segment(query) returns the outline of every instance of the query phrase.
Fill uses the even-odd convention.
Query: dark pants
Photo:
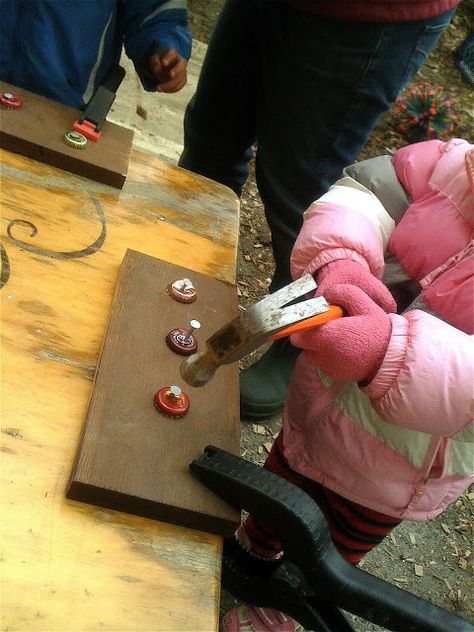
[[[355,160],[380,115],[387,110],[422,63],[453,15],[454,10],[436,18],[409,23],[390,24],[338,21],[295,10],[280,0],[227,0],[209,45],[196,93],[187,108],[185,119],[185,146],[180,161],[181,166],[227,185],[240,195],[247,176],[252,144],[258,143],[256,166],[257,182],[272,235],[276,270],[271,287],[271,292],[290,282],[289,258],[293,245],[302,223],[302,215],[311,202],[324,193],[339,177],[343,168]]]

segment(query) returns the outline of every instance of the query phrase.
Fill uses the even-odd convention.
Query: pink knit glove
[[[317,277],[318,288],[316,294],[325,297],[329,287],[333,287],[340,284],[351,284],[361,289],[378,305],[387,313],[396,312],[397,308],[395,301],[386,286],[361,264],[349,259],[341,259],[327,264],[318,272]]]
[[[326,288],[325,296],[328,302],[343,307],[347,315],[317,328],[291,336],[291,343],[310,352],[316,364],[330,377],[338,381],[347,381],[370,382],[380,367],[387,349],[391,334],[391,321],[389,316],[361,289],[349,284],[344,284]]]
[[[221,628],[222,632],[304,632],[304,628],[292,618],[283,613],[269,608],[265,608],[242,604],[242,605],[229,611],[223,618]]]

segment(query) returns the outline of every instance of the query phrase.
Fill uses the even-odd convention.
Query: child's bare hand
[[[152,75],[158,82],[156,89],[159,92],[171,93],[178,92],[186,84],[187,78],[187,61],[181,57],[175,49],[166,49],[152,55],[149,59],[149,68]]]

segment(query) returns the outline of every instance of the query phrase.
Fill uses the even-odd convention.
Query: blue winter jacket
[[[133,62],[145,89],[154,91],[156,84],[148,74],[147,60],[150,54],[163,49],[174,48],[187,60],[190,56],[192,38],[187,26],[186,0],[0,0],[0,79],[12,84],[75,107],[82,107],[87,104],[103,80],[111,66],[119,61],[122,45]]]

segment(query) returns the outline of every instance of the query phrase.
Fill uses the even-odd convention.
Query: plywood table
[[[208,534],[71,501],[64,496],[78,442],[119,266],[127,247],[226,281],[235,281],[238,228],[238,199],[228,189],[136,151],[132,152],[129,173],[124,189],[119,191],[3,150],[1,154],[2,266],[1,272],[2,340],[2,491],[1,618],[4,631],[175,631],[209,632],[217,629],[220,578],[221,538]]]

